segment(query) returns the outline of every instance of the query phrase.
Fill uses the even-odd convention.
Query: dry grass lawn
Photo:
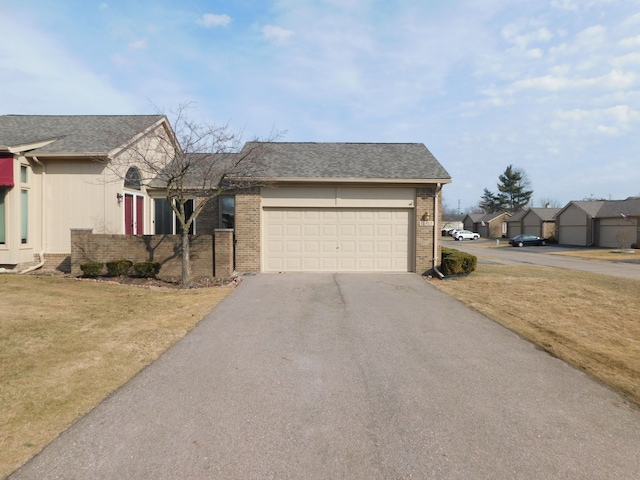
[[[534,342],[550,353],[581,369],[640,404],[640,281],[553,268],[478,264],[478,270],[467,277],[450,280],[432,281],[438,288],[524,337]]]
[[[205,315],[232,290],[226,287],[186,290],[152,290],[138,287],[64,279],[59,277],[0,275],[0,418],[0,479],[6,476],[40,450],[49,442],[113,391],[126,382],[194,327]]]
[[[633,249],[631,250],[628,249],[624,250],[599,248],[597,249],[583,249],[574,251],[560,252],[553,252],[550,254],[588,259],[610,261],[618,262],[623,261],[635,261],[640,262],[640,250]]]

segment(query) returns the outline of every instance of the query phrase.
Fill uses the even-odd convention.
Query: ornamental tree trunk
[[[190,259],[189,228],[183,228],[182,231],[182,286],[186,288],[190,287],[192,282],[191,276]]]

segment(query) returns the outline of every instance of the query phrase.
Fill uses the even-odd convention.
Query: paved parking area
[[[640,414],[617,394],[434,288],[418,275],[319,274],[295,275],[264,274],[245,278],[241,285],[177,345],[69,429],[10,479],[112,479],[121,478],[162,479],[512,479],[516,478],[635,479],[640,471]]]

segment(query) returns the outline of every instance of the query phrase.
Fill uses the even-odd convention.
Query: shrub
[[[454,249],[444,248],[442,250],[441,266],[442,272],[445,276],[467,274],[475,271],[477,264],[477,257]]]
[[[640,243],[634,243],[629,246],[633,249],[640,249]]]
[[[141,262],[133,265],[134,270],[136,276],[144,278],[155,278],[159,272],[161,265],[157,262]]]
[[[102,269],[104,265],[103,263],[93,262],[88,262],[80,265],[80,269],[82,270],[84,277],[94,278],[100,275]]]
[[[106,262],[107,272],[109,276],[115,276],[126,275],[132,266],[133,262],[126,260],[118,260],[114,261]]]
[[[554,235],[550,235],[546,240],[548,244],[557,244],[558,242]]]

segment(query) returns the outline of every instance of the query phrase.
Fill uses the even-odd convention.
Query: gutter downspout
[[[444,276],[438,269],[437,262],[438,242],[439,234],[437,226],[438,226],[438,210],[439,201],[438,203],[439,193],[441,189],[441,185],[442,184],[438,183],[436,192],[434,198],[434,219],[433,242],[433,270],[438,277],[443,280]]]
[[[41,268],[45,263],[45,256],[44,258],[45,250],[45,217],[44,213],[45,201],[45,184],[46,170],[45,166],[37,157],[33,156],[33,160],[42,167],[41,186],[41,209],[40,213],[41,219],[41,237],[42,249],[39,255],[40,262],[36,265],[30,267],[18,273],[25,274],[30,272]]]

